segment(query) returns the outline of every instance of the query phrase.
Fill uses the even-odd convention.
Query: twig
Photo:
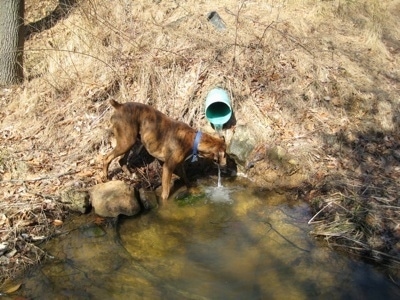
[[[264,39],[265,35],[267,31],[272,25],[273,23],[274,25],[274,21],[272,21],[264,30],[262,35],[259,40],[258,46],[259,48],[261,44],[263,39]]]
[[[0,181],[0,183],[15,183],[28,182],[32,182],[44,180],[60,178],[61,177],[71,175],[80,172],[79,170],[72,170],[74,171],[70,171],[63,173],[61,173],[57,175],[50,176],[46,176],[30,179],[20,179],[4,180]]]
[[[242,1],[239,6],[239,7],[238,11],[236,15],[235,32],[234,52],[234,54],[232,62],[232,67],[233,67],[236,61],[236,51],[238,35],[238,31],[239,17],[241,11],[244,5],[245,1]]]
[[[398,264],[400,261],[398,257],[373,249],[368,245],[362,242],[343,235],[337,235],[339,236],[333,235],[330,236],[339,237],[345,239],[354,243],[362,247],[360,248],[368,250],[377,255],[380,255],[392,260],[394,262]],[[347,248],[358,250],[357,248],[335,243],[331,245],[338,247]],[[324,234],[319,234],[322,235],[326,235]]]
[[[313,220],[324,210],[332,204],[332,202],[329,202],[329,203],[316,213],[308,222],[309,225],[312,224]]]
[[[299,42],[293,37],[291,35],[287,34],[286,34],[280,30],[275,27],[276,26],[271,26],[271,28],[278,32],[280,34],[284,37],[287,38],[294,43],[302,48],[314,57],[315,56],[312,52]]]

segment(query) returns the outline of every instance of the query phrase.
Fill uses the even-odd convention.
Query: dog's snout
[[[224,152],[220,152],[218,156],[218,160],[217,162],[220,167],[225,168],[227,164],[226,153]]]

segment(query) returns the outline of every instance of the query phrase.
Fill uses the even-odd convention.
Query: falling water
[[[233,204],[233,200],[230,194],[234,191],[235,191],[235,189],[231,187],[224,187],[221,182],[221,175],[220,166],[218,166],[218,181],[217,186],[211,186],[205,187],[205,192],[207,199],[206,201],[209,201],[215,203],[220,203]]]
[[[222,130],[223,124],[213,124],[215,129],[220,137],[221,135],[222,137]],[[221,172],[219,164],[218,166],[218,183],[217,187],[219,188],[222,187],[221,180]]]
[[[220,167],[218,164],[218,181],[217,186],[218,188],[222,187],[221,180],[221,174]]]
[[[215,131],[219,134],[219,136],[223,135],[221,133],[223,125],[224,124],[213,124],[214,126]]]

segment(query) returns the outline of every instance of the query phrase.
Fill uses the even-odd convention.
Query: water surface
[[[307,203],[287,199],[285,195],[254,188],[246,182],[223,182],[223,187],[217,188],[217,178],[200,182],[204,192],[202,196],[176,201],[171,200],[166,207],[130,218],[120,218],[117,223],[93,224],[93,216],[82,216],[74,219],[63,228],[70,232],[53,240],[46,245],[46,249],[53,257],[40,267],[31,271],[25,279],[19,294],[34,299],[325,299],[400,299],[400,289],[371,266],[348,258],[320,244],[309,235],[311,228],[307,223],[311,217]]]

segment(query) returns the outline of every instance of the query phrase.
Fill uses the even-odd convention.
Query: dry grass
[[[363,1],[218,1],[128,1],[80,0],[67,17],[55,23],[53,27],[34,35],[25,43],[25,81],[23,85],[0,90],[0,190],[3,196],[0,218],[0,242],[8,239],[12,231],[14,240],[21,237],[18,222],[32,218],[36,223],[22,227],[33,237],[43,224],[52,233],[54,219],[63,218],[62,208],[55,202],[60,190],[68,186],[87,187],[100,182],[99,158],[111,148],[105,133],[111,111],[106,100],[112,96],[124,102],[133,100],[150,104],[171,116],[197,127],[207,128],[202,105],[208,90],[216,86],[225,87],[230,93],[237,122],[245,124],[258,135],[259,142],[281,146],[297,158],[309,178],[309,190],[304,190],[318,214],[313,220],[315,234],[324,237],[332,244],[344,245],[350,250],[360,248],[385,253],[394,261],[400,261],[398,198],[400,109],[399,105],[400,1],[367,0]],[[27,22],[37,21],[57,5],[56,1],[27,0]],[[207,12],[217,10],[227,25],[227,31],[219,32],[206,20]],[[7,261],[17,268],[22,254],[16,254]],[[6,278],[10,265],[2,264],[1,275]],[[27,217],[24,211],[36,211],[39,206],[41,212]]]

